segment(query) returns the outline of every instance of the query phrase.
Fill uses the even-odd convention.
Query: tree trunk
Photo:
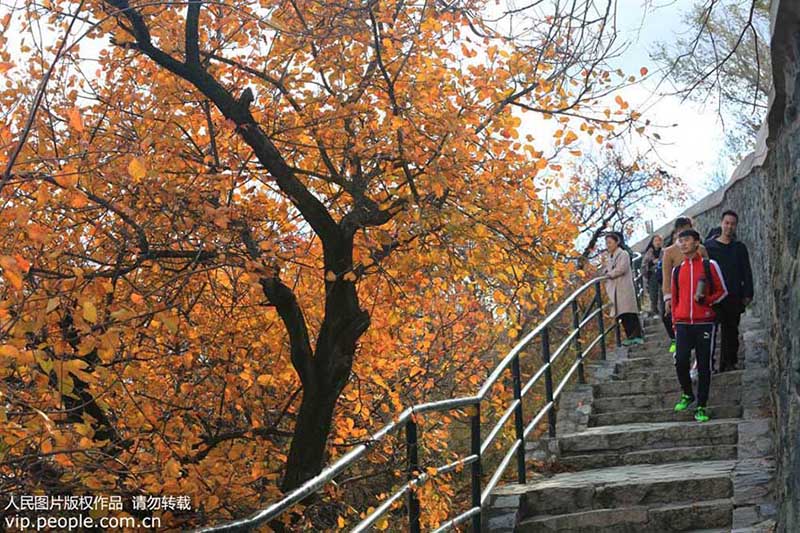
[[[320,328],[313,360],[303,382],[303,396],[287,461],[285,474],[281,486],[283,491],[292,490],[320,472],[325,464],[327,439],[330,432],[336,403],[349,378],[358,340],[368,328],[370,322],[369,313],[359,307],[355,281],[344,279],[344,274],[352,271],[352,237],[342,240],[326,257],[326,270],[337,274],[336,281],[326,281],[325,317]]]
[[[296,422],[292,443],[288,457],[284,476],[281,487],[284,492],[292,490],[319,473],[325,464],[327,439],[330,432],[334,410],[340,391],[330,390],[318,390],[306,392],[304,387],[303,396]]]

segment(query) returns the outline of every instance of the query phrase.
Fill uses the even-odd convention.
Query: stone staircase
[[[547,462],[557,474],[545,475],[529,471],[529,483],[499,487],[492,496],[485,527],[488,531],[563,532],[773,531],[775,511],[772,487],[774,468],[769,406],[769,380],[766,368],[766,333],[755,319],[743,317],[744,342],[740,362],[741,370],[713,375],[709,402],[710,422],[700,424],[693,420],[693,410],[677,414],[672,409],[680,393],[667,338],[659,321],[645,321],[646,344],[609,352],[607,361],[587,363],[588,385],[577,385],[560,399],[557,421],[558,438],[527,443],[528,458]]]

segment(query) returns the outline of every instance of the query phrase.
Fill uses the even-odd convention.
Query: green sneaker
[[[645,342],[643,338],[641,337],[637,337],[632,339],[632,344],[642,345]]]
[[[686,410],[689,406],[694,400],[694,398],[685,394],[682,394],[678,403],[675,405],[674,410],[676,412],[680,412]]]
[[[695,411],[695,420],[699,422],[707,422],[710,418],[706,412],[706,408],[702,406],[698,406]]]
[[[633,344],[633,340],[631,339],[626,339],[621,342],[622,346],[626,346],[625,347],[629,346]]]
[[[669,349],[669,353],[675,353],[676,351],[676,341],[674,340],[672,340]]]

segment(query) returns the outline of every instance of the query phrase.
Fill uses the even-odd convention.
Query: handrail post
[[[419,474],[418,444],[417,427],[415,416],[412,414],[406,423],[407,478],[410,481],[416,478]],[[408,495],[408,509],[409,531],[412,533],[418,533],[421,531],[420,526],[420,505],[416,487],[410,487]]]
[[[580,360],[578,367],[578,381],[581,385],[586,383],[585,378],[582,354],[582,349],[580,337],[580,325],[578,304],[577,300],[572,300],[573,324],[575,331],[575,338],[574,343],[576,354],[576,358]]]
[[[616,323],[615,332],[616,343],[617,347],[618,347],[622,346],[621,331],[621,319],[618,317],[615,318]]]
[[[600,283],[599,281],[595,283],[595,299],[600,310],[598,313],[598,320],[599,332],[602,338],[600,345],[601,353],[601,360],[606,360],[607,356],[606,351],[606,345],[605,330],[603,316],[603,307]]]
[[[512,359],[513,393],[514,399],[518,401],[515,411],[515,428],[516,438],[520,443],[517,452],[517,469],[518,481],[521,485],[526,483],[525,448],[523,410],[521,394],[521,378],[519,356],[518,354]]]
[[[477,456],[477,460],[471,464],[471,469],[472,508],[481,507],[481,457],[480,450],[481,446],[480,425],[480,403],[476,403],[473,408],[471,419],[471,454]],[[481,533],[481,509],[472,519],[473,533]]]
[[[546,402],[551,403],[554,401],[553,394],[552,372],[550,365],[550,349],[549,326],[545,326],[541,332],[542,338],[542,355],[545,366],[545,375]],[[556,437],[556,419],[554,406],[552,404],[548,412],[548,417],[549,435],[552,439]]]

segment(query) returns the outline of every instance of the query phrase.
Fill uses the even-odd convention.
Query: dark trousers
[[[655,314],[659,313],[660,303],[662,299],[661,294],[661,279],[657,279],[657,276],[651,275],[647,282],[647,285],[650,302],[651,313]]]
[[[642,337],[642,332],[641,325],[638,314],[634,313],[621,313],[618,317],[622,324],[626,334],[626,338],[630,339],[633,338],[638,338]]]
[[[717,321],[720,325],[720,370],[723,371],[734,369],[738,362],[739,340],[739,327],[741,316],[744,310],[741,300],[735,296],[727,296],[716,308]]]
[[[698,384],[697,405],[705,407],[707,404],[711,380],[711,358],[715,329],[714,324],[680,324],[676,324],[676,344],[675,364],[678,379],[684,394],[694,397],[690,371],[691,352],[694,348],[698,369]]]
[[[673,328],[672,319],[671,313],[666,313],[665,304],[662,297],[659,304],[659,313],[661,317],[666,331],[671,340],[675,340],[675,333]]]

